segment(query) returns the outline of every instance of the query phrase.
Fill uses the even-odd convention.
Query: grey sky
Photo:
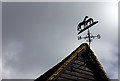
[[[118,31],[120,31],[120,28],[119,27],[120,27],[120,15],[118,15]],[[118,3],[118,14],[120,14],[120,2]],[[118,61],[118,65],[119,65],[119,67],[118,67],[118,73],[120,73],[120,61]],[[118,32],[118,42],[120,41],[120,32]],[[118,50],[120,50],[120,43],[118,43]],[[119,56],[118,56],[120,58],[120,54],[119,53],[120,53],[120,51],[118,51],[118,54]],[[120,81],[120,74],[118,74],[118,77]],[[120,60],[120,59],[119,59]]]
[[[114,1],[118,2],[120,0],[0,0],[3,2],[116,2]]]
[[[1,61],[0,66],[0,77],[1,75],[0,80],[2,77],[2,3],[0,1],[0,12],[1,10],[0,15],[0,63]]]
[[[96,35],[100,33],[102,37],[100,40],[93,40],[92,45],[91,43],[91,48],[104,68],[110,78],[118,78],[118,27],[117,12],[116,5],[112,3],[48,3],[40,3],[42,2],[36,3],[27,3],[23,2],[25,3],[1,3],[3,4],[2,9],[2,22],[3,27],[2,30],[3,58],[3,63],[2,67],[3,69],[3,73],[2,77],[5,78],[36,78],[55,65],[68,55],[81,44],[86,41],[83,40],[79,41],[77,39],[77,33],[76,28],[79,22],[83,20],[84,16],[87,15],[94,18],[94,19],[99,21],[99,24],[95,25],[94,27],[90,29],[93,34]],[[83,35],[87,34],[86,33],[86,32],[82,34]]]

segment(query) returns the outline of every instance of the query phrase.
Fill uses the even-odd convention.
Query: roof
[[[103,68],[100,63],[97,59],[97,58],[92,51],[87,43],[84,43],[82,44],[69,55],[59,63],[49,70],[35,80],[36,81],[53,81],[57,78],[55,77],[60,77],[57,75],[60,75],[63,71],[65,68],[65,67],[69,67],[70,66],[70,62],[72,62],[72,60],[76,58],[78,54],[79,55],[80,53],[80,58],[82,56],[87,57],[88,61],[89,59],[88,66],[92,71],[93,71],[95,76],[97,79],[97,81],[99,80],[100,81],[100,80],[103,81],[110,81],[110,80],[107,75],[103,69]]]

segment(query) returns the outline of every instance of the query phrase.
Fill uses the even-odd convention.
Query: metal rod
[[[90,46],[91,39],[90,36],[90,32],[88,28],[88,38],[89,46]]]

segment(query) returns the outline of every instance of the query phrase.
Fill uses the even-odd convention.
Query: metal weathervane
[[[89,45],[90,47],[90,43],[91,43],[93,39],[97,37],[99,40],[101,38],[100,34],[99,34],[95,36],[91,34],[89,28],[98,23],[98,21],[93,21],[93,19],[92,18],[88,18],[88,16],[85,16],[84,20],[78,24],[77,28],[78,34],[78,35],[84,31],[88,29],[87,36],[84,37],[78,36],[78,40],[83,39],[85,39],[88,43],[89,41]]]

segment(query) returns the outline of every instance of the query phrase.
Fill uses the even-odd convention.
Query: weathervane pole
[[[90,32],[88,28],[88,36],[89,40],[88,38],[89,46],[90,46],[91,39],[90,36]]]

